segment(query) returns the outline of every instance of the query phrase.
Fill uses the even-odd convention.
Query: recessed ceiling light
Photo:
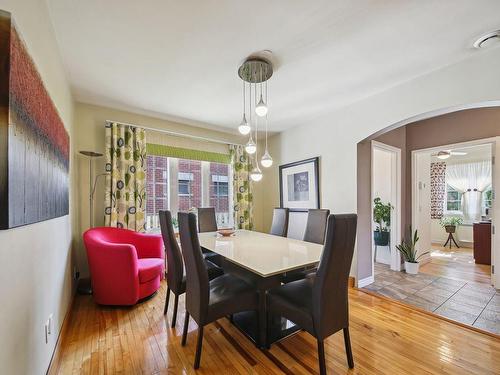
[[[478,49],[483,48],[488,48],[500,45],[500,30],[496,30],[485,34],[480,37],[474,42],[473,46]]]

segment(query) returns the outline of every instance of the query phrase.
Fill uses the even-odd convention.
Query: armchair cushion
[[[139,279],[140,283],[145,283],[157,277],[162,275],[164,271],[164,260],[157,258],[144,258],[138,259]]]

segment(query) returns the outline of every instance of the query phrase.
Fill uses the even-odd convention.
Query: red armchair
[[[160,288],[160,281],[164,276],[164,249],[161,236],[144,234],[125,229],[106,227],[97,227],[86,231],[83,236],[87,252],[92,284],[93,294],[96,303],[106,305],[133,305],[139,300],[152,294]]]

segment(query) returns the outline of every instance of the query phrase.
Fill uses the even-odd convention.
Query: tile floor
[[[414,275],[390,270],[389,265],[375,263],[375,282],[364,288],[435,313],[439,315],[500,335],[500,292],[486,284],[463,281],[421,273]]]

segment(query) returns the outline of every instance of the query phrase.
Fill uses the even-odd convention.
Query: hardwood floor
[[[346,362],[342,332],[337,333],[326,340],[325,345],[328,371],[332,374],[498,374],[500,370],[500,340],[458,326],[434,317],[365,293],[355,289],[350,289],[350,326],[355,365],[354,370],[349,370]],[[187,347],[180,347],[180,337],[182,329],[184,297],[181,297],[177,325],[173,330],[168,324],[172,310],[164,318],[163,309],[166,286],[165,282],[157,296],[143,303],[130,308],[105,308],[95,305],[90,296],[77,296],[68,322],[69,326],[61,342],[61,351],[49,374],[189,374],[196,373],[192,369],[196,336],[196,324],[191,322]],[[197,374],[303,374],[318,373],[316,343],[315,339],[303,331],[275,345],[268,351],[259,350],[225,319],[206,326],[201,366]]]
[[[451,279],[483,283],[491,285],[491,269],[490,265],[474,264],[473,250],[469,248],[458,248],[453,247],[452,249],[446,248],[439,245],[433,245],[431,252],[431,260],[427,263],[421,266],[420,271],[423,273],[438,276],[446,277]]]

